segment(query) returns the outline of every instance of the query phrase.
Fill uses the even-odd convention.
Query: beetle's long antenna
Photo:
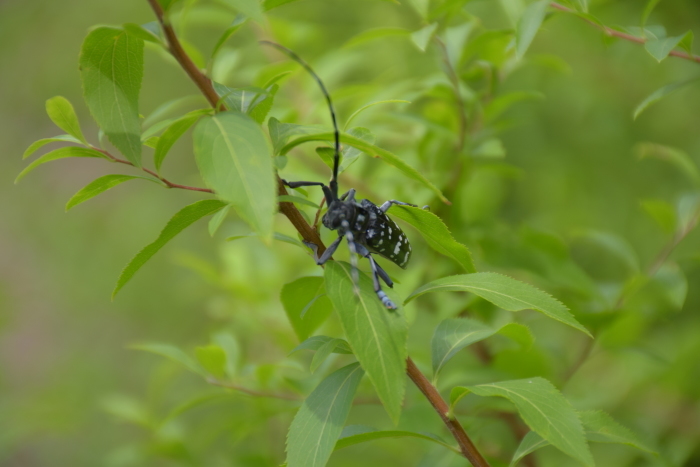
[[[270,41],[264,40],[259,42],[260,44],[272,46],[285,54],[300,64],[306,71],[310,73],[315,80],[319,85],[328,105],[334,129],[334,139],[335,141],[333,175],[329,184],[335,200],[328,200],[328,204],[338,199],[338,184],[337,184],[339,165],[340,151],[340,137],[336,117],[330,95],[324,85],[320,78],[306,62],[293,51],[281,45]]]

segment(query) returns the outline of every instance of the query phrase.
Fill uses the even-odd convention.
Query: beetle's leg
[[[354,201],[354,196],[356,191],[353,187],[353,189],[351,189],[340,197],[339,199],[342,201],[349,197],[350,201]]]
[[[341,226],[345,232],[344,235],[347,240],[348,245],[350,250],[350,262],[352,267],[351,270],[352,278],[355,292],[359,297],[359,276],[357,260],[357,251],[354,240],[354,236],[349,227],[349,224],[347,220],[342,220]]]
[[[386,274],[379,266],[375,261],[373,257],[369,253],[365,256],[369,260],[373,275],[372,273],[373,280],[374,290],[378,297],[382,303],[387,309],[392,310],[396,309],[397,307],[381,288],[379,280],[380,270]]]
[[[291,182],[285,181],[287,180],[282,179],[283,184],[288,187],[293,188],[303,187],[308,186],[325,186],[325,184],[321,182],[301,181]]]
[[[379,276],[385,282],[388,287],[393,288],[393,282],[389,276],[378,263],[375,262],[377,268],[377,272]]]
[[[340,236],[332,243],[331,243],[321,256],[322,257],[318,257],[318,246],[315,244],[307,242],[304,242],[305,244],[314,250],[314,258],[317,265],[323,265],[329,260],[336,250],[340,243],[344,237]]]

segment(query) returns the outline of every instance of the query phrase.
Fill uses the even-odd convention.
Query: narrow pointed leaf
[[[249,17],[253,20],[260,24],[264,24],[264,17],[263,8],[260,1],[256,0],[224,0],[225,4],[226,3],[241,13]]]
[[[503,397],[511,401],[516,407],[524,422],[536,433],[563,452],[580,461],[586,466],[593,466],[594,462],[585,437],[582,424],[576,412],[566,398],[548,381],[542,378],[534,378],[499,382],[467,387],[472,392],[480,396],[494,396]]]
[[[308,338],[293,349],[289,354],[290,355],[300,350],[318,350],[326,344],[332,341],[337,341],[332,353],[347,354],[351,354],[353,353],[349,346],[349,344],[344,340],[321,335],[317,335]]]
[[[316,209],[321,208],[317,204],[304,198],[298,196],[288,195],[279,195],[277,199],[280,202],[290,202],[295,203],[301,205],[309,206]]]
[[[280,298],[288,318],[299,340],[304,341],[326,321],[332,310],[332,305],[329,298],[325,294],[325,280],[321,277],[303,277],[283,286]]]
[[[85,100],[93,116],[112,144],[131,162],[137,167],[141,167],[141,133],[139,117],[138,101],[143,73],[143,40],[132,35],[123,30],[106,27],[99,27],[90,32],[83,43],[80,59],[80,66]]]
[[[346,130],[354,118],[364,111],[376,105],[382,104],[393,103],[411,103],[410,101],[404,100],[391,99],[389,100],[385,100],[373,102],[365,105],[354,112],[347,120],[344,127]]]
[[[201,174],[207,184],[216,192],[217,196],[231,204],[240,216],[265,240],[272,238],[272,224],[277,205],[276,200],[276,185],[271,153],[264,134],[259,126],[249,117],[237,111],[229,111],[210,116],[205,116],[196,125],[194,133],[194,149],[197,163]]]
[[[73,146],[69,146],[54,150],[39,157],[22,170],[15,180],[16,184],[29,173],[37,167],[47,162],[65,158],[78,157],[105,158],[105,155],[93,149]]]
[[[234,19],[230,26],[224,31],[218,40],[212,51],[211,55],[212,59],[214,59],[222,47],[231,36],[241,28],[245,23],[248,19],[245,15],[239,14]]]
[[[341,133],[340,141],[347,144],[373,157],[378,157],[401,171],[407,176],[421,183],[427,187],[441,199],[445,204],[451,204],[438,188],[432,183],[421,173],[410,166],[397,156],[390,152],[346,133]],[[303,143],[311,141],[333,141],[334,137],[333,133],[322,133],[303,136],[292,141],[281,148],[280,153],[283,156],[293,148]]]
[[[147,261],[169,241],[188,226],[205,216],[213,214],[225,206],[225,202],[210,199],[196,202],[183,208],[171,218],[156,240],[141,250],[129,263],[124,269],[120,275],[115,288],[112,294],[112,299],[119,291]]]
[[[162,134],[158,140],[154,154],[154,165],[159,172],[163,161],[169,151],[176,141],[203,115],[210,112],[209,108],[191,112],[179,119],[173,122]]]
[[[653,10],[660,1],[661,0],[648,0],[642,13],[640,24],[641,24],[641,28],[645,26],[648,19]]]
[[[659,62],[665,59],[674,48],[678,46],[685,36],[665,37],[647,40],[644,45],[648,53]]]
[[[559,321],[583,332],[590,336],[592,335],[570,314],[567,307],[550,295],[530,285],[500,274],[486,272],[445,277],[431,282],[417,289],[406,299],[406,303],[425,293],[440,291],[457,291],[470,292],[483,298],[508,311],[518,311],[526,309],[533,309],[539,311],[553,319]]]
[[[466,272],[472,273],[476,272],[471,255],[467,247],[459,243],[455,240],[445,224],[438,216],[427,210],[405,206],[393,206],[390,211],[391,215],[403,220],[411,225],[419,231],[431,248],[444,255],[452,258],[463,267]]]
[[[635,109],[633,115],[633,119],[636,119],[646,108],[662,99],[662,98],[687,85],[693,82],[697,81],[698,77],[690,80],[670,84],[662,87],[655,91],[643,100]]]
[[[406,343],[407,337],[407,325],[400,310],[388,311],[380,302],[373,290],[371,280],[360,273],[359,296],[355,295],[350,264],[332,261],[327,263],[325,269],[326,291],[339,315],[347,338],[355,354],[374,386],[381,401],[393,421],[397,424],[400,414],[405,388],[405,362],[407,355]]]
[[[81,142],[87,144],[87,143],[80,127],[79,121],[72,105],[64,96],[57,96],[47,100],[46,105],[46,109],[47,113],[53,122],[60,128],[70,135],[77,139]]]
[[[274,117],[271,117],[268,121],[268,127],[271,140],[273,144],[273,150],[275,154],[279,154],[287,142],[289,138],[293,136],[313,134],[319,133],[321,130],[320,126],[305,125],[290,123],[282,123]]]
[[[654,158],[668,163],[676,167],[694,183],[700,186],[700,171],[692,158],[684,151],[680,149],[655,143],[643,142],[635,145],[635,150],[637,157],[641,159],[650,158]]]
[[[336,444],[335,449],[336,450],[362,443],[380,439],[393,438],[402,438],[406,437],[427,440],[442,446],[459,454],[460,450],[446,442],[436,435],[431,433],[394,430],[378,430],[368,427],[353,425],[346,426]]]
[[[222,209],[218,212],[212,216],[212,218],[209,222],[208,226],[208,230],[212,238],[218,230],[221,225],[228,214],[230,210],[231,206],[227,205]]]
[[[509,467],[515,467],[519,461],[529,454],[539,449],[550,445],[550,443],[544,439],[534,431],[530,431],[523,438],[515,453],[514,454]]]
[[[524,11],[518,23],[516,30],[516,54],[518,58],[522,58],[531,44],[539,29],[545,17],[546,10],[550,2],[547,0],[539,0],[530,4]]]
[[[427,26],[426,26],[421,29],[414,32],[410,35],[412,42],[424,53],[429,43],[432,38],[434,33],[438,26],[438,23],[433,23]]]
[[[342,431],[351,407],[353,398],[364,372],[358,363],[354,363],[336,371],[323,380],[318,386],[306,399],[294,418],[290,426],[287,438],[287,467],[321,467],[325,466]]]
[[[336,347],[346,342],[341,339],[332,339],[319,347],[313,357],[310,366],[310,372],[314,373],[323,362],[334,352]]]
[[[50,143],[55,142],[69,142],[78,144],[82,144],[82,142],[76,138],[70,135],[59,135],[59,136],[37,140],[28,147],[23,154],[22,159],[25,159],[33,154],[42,147]]]
[[[66,205],[66,211],[77,205],[82,203],[126,181],[134,179],[143,179],[158,183],[156,180],[145,177],[133,176],[118,174],[110,174],[98,178],[91,182],[70,198]]]
[[[266,94],[258,96],[254,106],[250,109],[248,113],[254,120],[260,124],[262,124],[272,107],[276,93],[279,89],[279,85],[273,84],[266,89]]]
[[[473,343],[483,340],[495,334],[496,330],[476,320],[465,318],[458,319],[448,319],[441,322],[437,327],[433,335],[431,344],[432,354],[432,365],[435,378],[442,368],[457,352]]]
[[[205,374],[203,370],[195,360],[179,348],[169,344],[157,343],[143,343],[128,346],[131,349],[144,351],[164,357],[181,364],[191,371],[198,374],[205,376]]]

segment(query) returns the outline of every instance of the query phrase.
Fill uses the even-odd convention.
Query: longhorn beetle
[[[381,288],[379,277],[390,287],[394,287],[390,277],[372,257],[373,252],[393,262],[402,268],[406,268],[411,256],[412,248],[405,234],[386,213],[392,205],[418,206],[390,199],[379,207],[366,198],[358,202],[355,198],[355,188],[338,197],[338,174],[340,154],[340,137],[333,105],[329,94],[320,78],[307,63],[291,50],[279,44],[268,41],[260,41],[261,44],[272,46],[299,63],[317,82],[327,102],[329,108],[334,130],[334,152],[332,177],[328,185],[320,182],[302,181],[289,182],[283,179],[284,185],[291,188],[310,186],[320,186],[323,191],[328,208],[322,219],[322,224],[329,229],[338,231],[339,237],[318,258],[317,245],[307,243],[314,251],[314,256],[317,264],[322,265],[329,260],[341,242],[345,238],[349,246],[354,286],[357,292],[358,279],[356,254],[368,258],[372,271],[374,290],[383,305],[390,310],[398,308]]]

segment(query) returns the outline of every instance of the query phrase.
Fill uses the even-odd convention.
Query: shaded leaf
[[[538,0],[527,6],[519,20],[516,30],[516,54],[518,58],[522,58],[531,44],[545,17],[546,11],[549,4],[549,0]]]
[[[151,353],[167,358],[177,363],[179,363],[189,370],[199,375],[206,376],[202,369],[196,361],[179,348],[172,345],[160,343],[142,343],[140,344],[134,344],[129,346],[130,349],[145,351]]]
[[[298,196],[288,195],[278,195],[278,202],[290,202],[298,204],[312,207],[319,210],[319,206],[315,203],[304,198]]]
[[[633,115],[633,119],[636,119],[646,108],[662,99],[662,98],[683,87],[697,80],[699,78],[693,78],[693,79],[681,82],[673,83],[662,87],[655,91],[643,100],[635,109]]]
[[[258,97],[254,106],[248,113],[251,117],[260,124],[262,124],[272,107],[276,93],[279,89],[279,85],[273,84],[265,89],[266,93]]]
[[[411,103],[410,101],[404,100],[390,99],[392,100],[386,100],[376,101],[365,105],[354,112],[347,120],[344,127],[346,129],[354,118],[362,112],[367,109],[376,105],[382,104],[393,103]]]
[[[532,91],[516,91],[497,96],[492,101],[488,102],[484,110],[484,117],[486,121],[491,122],[495,120],[499,117],[514,104],[528,100],[543,99],[544,97],[543,93]]]
[[[220,50],[222,46],[226,43],[228,39],[244,25],[248,18],[244,15],[241,14],[236,16],[231,24],[222,34],[219,38],[217,42],[212,50],[211,55],[212,59],[214,59]]]
[[[143,72],[143,40],[133,36],[122,30],[105,27],[99,27],[90,32],[83,43],[80,58],[81,75],[85,100],[93,116],[112,144],[132,163],[137,167],[141,167],[141,146],[138,102]]]
[[[161,45],[163,44],[159,36],[155,34],[152,31],[141,25],[133,23],[126,23],[122,25],[123,29],[133,36],[134,36],[143,40]]]
[[[357,362],[336,371],[324,379],[318,386],[306,399],[294,418],[290,426],[287,438],[287,467],[321,467],[325,466],[334,448],[349,413],[356,390],[363,375],[363,370]]]
[[[222,348],[217,345],[208,345],[210,346],[197,347],[195,350],[195,354],[202,367],[210,374],[218,378],[224,377],[226,373],[226,354]]]
[[[28,147],[23,154],[22,158],[25,159],[35,153],[37,150],[46,145],[53,142],[69,142],[78,144],[82,144],[82,142],[74,137],[70,135],[59,135],[59,136],[37,140]]]
[[[665,233],[670,234],[676,231],[677,225],[678,223],[674,207],[662,200],[648,199],[650,200],[642,200],[640,204],[645,211],[659,226]]]
[[[363,152],[355,147],[350,146],[342,147],[341,154],[341,159],[338,170],[341,174],[354,163],[355,163]],[[370,144],[374,144],[376,137],[369,129],[360,127],[355,127],[350,129],[347,133],[352,136],[360,139]],[[333,153],[331,149],[330,158],[331,162],[329,165],[332,169],[333,163],[332,157]]]
[[[366,30],[354,36],[344,43],[342,47],[348,48],[356,46],[378,39],[388,37],[405,36],[409,34],[408,29],[393,27],[380,27]]]
[[[270,150],[262,130],[250,117],[235,111],[228,111],[211,116],[205,116],[196,125],[194,133],[194,150],[198,167],[206,183],[216,192],[217,196],[233,206],[237,213],[266,241],[272,237],[272,221],[277,208],[276,199],[276,183]]]
[[[665,59],[673,49],[677,47],[687,34],[683,36],[664,37],[647,40],[644,45],[648,53],[659,62]]]
[[[310,366],[310,372],[314,373],[323,362],[335,351],[336,347],[340,346],[345,345],[347,346],[347,342],[341,339],[336,338],[326,342],[319,347],[315,353],[312,359]]]
[[[268,11],[272,9],[286,4],[295,2],[300,0],[264,0],[263,3],[263,7],[265,11]]]
[[[350,264],[333,261],[327,263],[325,269],[326,291],[339,315],[347,338],[357,358],[373,384],[381,401],[393,421],[397,423],[400,415],[402,402],[405,390],[405,371],[407,327],[404,317],[399,310],[391,312],[384,308],[374,292],[371,280],[360,273],[359,296],[355,294]]]
[[[162,134],[158,140],[154,154],[154,163],[156,171],[160,171],[161,166],[164,159],[171,148],[178,139],[203,115],[210,113],[211,109],[203,109],[190,112],[184,116],[172,122]]]
[[[443,440],[438,436],[432,433],[394,430],[388,430],[384,431],[359,425],[352,425],[345,427],[335,446],[334,450],[340,449],[362,443],[380,439],[391,438],[401,438],[406,437],[427,440],[440,445],[456,453],[460,454],[459,450]]]
[[[39,157],[22,170],[15,179],[15,183],[17,183],[29,173],[37,167],[47,162],[65,158],[78,157],[105,158],[107,157],[98,151],[90,148],[72,146],[68,146],[54,150]]]
[[[649,158],[654,158],[669,163],[678,169],[692,181],[697,184],[700,184],[700,172],[697,166],[687,153],[679,149],[654,143],[645,142],[636,144],[635,149],[637,155],[640,159]]]
[[[115,288],[112,294],[112,299],[119,291],[147,261],[169,241],[188,226],[201,218],[214,213],[224,207],[225,203],[221,201],[209,199],[196,202],[185,207],[173,216],[161,232],[156,240],[145,247],[134,257],[124,269],[120,275]]]
[[[81,142],[87,144],[80,127],[79,121],[72,105],[64,96],[56,96],[46,101],[46,109],[47,113],[53,122],[61,129]]]
[[[201,107],[201,104],[206,104],[206,99],[200,94],[195,95],[190,95],[167,101],[159,106],[149,115],[144,119],[142,124],[143,128],[149,128],[149,127],[170,115],[180,113],[187,108],[195,105]]]
[[[304,341],[326,321],[332,310],[330,299],[325,295],[325,283],[323,277],[303,277],[283,286],[280,297],[287,316],[299,340]],[[313,300],[312,306],[306,307]]]
[[[126,181],[134,179],[143,179],[158,183],[160,183],[151,178],[118,174],[113,174],[100,177],[91,182],[75,194],[67,203],[65,209],[67,211],[73,207],[86,201],[101,193]]]
[[[333,353],[346,354],[351,354],[353,353],[346,340],[334,338],[327,336],[319,335],[310,337],[295,347],[289,354],[290,355],[300,350],[318,350],[326,344],[332,341],[339,341],[333,349]]]
[[[641,27],[644,27],[651,13],[656,6],[660,1],[661,0],[648,0],[645,6],[641,16],[641,22],[640,20]]]
[[[452,258],[463,267],[466,271],[471,273],[476,272],[471,255],[467,247],[457,242],[453,237],[444,223],[438,216],[427,210],[406,206],[392,206],[389,212],[393,216],[398,218],[410,224],[419,231],[431,248],[444,255]]]
[[[268,127],[271,140],[273,144],[273,152],[278,155],[290,137],[294,136],[318,133],[321,130],[319,126],[302,125],[291,123],[282,123],[274,117],[271,117],[268,122]]]
[[[473,293],[508,311],[518,311],[526,309],[533,309],[539,311],[553,319],[559,321],[583,332],[589,336],[591,335],[569,312],[566,306],[548,294],[530,285],[500,274],[485,272],[445,277],[431,282],[419,288],[410,295],[404,302],[407,303],[424,293],[440,291],[460,291]]]
[[[208,230],[212,238],[221,225],[228,214],[230,210],[231,206],[227,205],[211,217],[213,218],[209,220]]]
[[[410,35],[412,42],[424,53],[429,43],[432,38],[434,33],[438,27],[438,23],[433,23],[427,26],[426,26],[421,29],[414,32]]]
[[[260,24],[264,24],[265,19],[261,3],[257,0],[222,0],[227,4],[250,18]]]

